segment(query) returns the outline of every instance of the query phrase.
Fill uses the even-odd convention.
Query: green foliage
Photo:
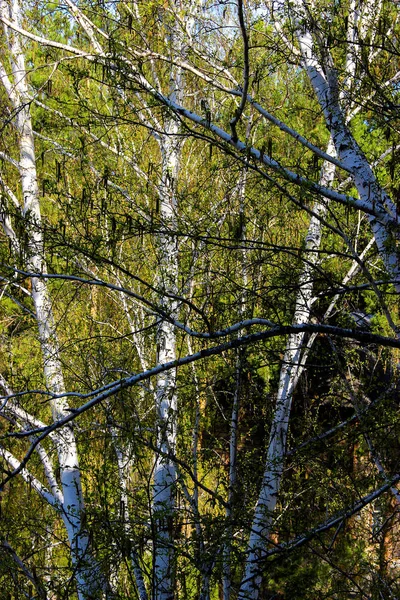
[[[35,223],[21,208],[24,201],[18,173],[11,161],[1,159],[1,218],[9,217],[21,250],[14,255],[5,230],[1,235],[0,374],[18,396],[0,400],[2,444],[21,461],[31,441],[11,436],[32,425],[11,411],[12,404],[51,424],[47,368],[54,357],[43,354],[43,336],[33,302],[29,259],[29,236],[36,232],[44,271],[63,277],[46,280],[70,411],[119,380],[154,367],[159,359],[159,325],[174,319],[204,336],[188,336],[181,326],[173,331],[176,359],[269,327],[245,327],[226,336],[214,334],[244,319],[265,319],[277,325],[292,325],[299,289],[299,277],[311,260],[304,244],[312,214],[321,198],[312,191],[312,182],[319,182],[322,159],[258,113],[248,101],[236,129],[240,140],[276,160],[282,169],[271,170],[217,136],[208,125],[229,130],[240,100],[229,92],[243,83],[243,37],[232,8],[222,3],[193,12],[191,4],[154,1],[136,3],[79,3],[82,22],[60,3],[25,3],[23,24],[32,34],[84,51],[85,57],[28,36],[24,41],[41,215]],[[398,584],[396,508],[387,500],[365,508],[292,552],[290,543],[351,506],[399,471],[398,351],[323,333],[315,339],[293,397],[287,454],[277,506],[273,514],[268,550],[288,543],[287,551],[263,560],[262,599],[396,598]],[[209,576],[209,599],[221,598],[225,548],[231,543],[232,600],[237,595],[243,573],[247,544],[261,485],[288,336],[280,335],[177,368],[176,388],[164,393],[177,395],[177,444],[168,450],[177,467],[175,514],[164,513],[174,546],[173,575],[176,598],[198,599]],[[140,563],[149,590],[154,583],[154,549],[158,541],[152,494],[156,455],[161,453],[155,376],[104,399],[74,421],[85,504],[82,528],[88,532],[90,550],[118,598],[136,598],[135,559]],[[397,51],[384,36],[397,8],[384,2],[379,20],[362,32],[358,24],[354,77],[347,83],[349,3],[316,2],[309,19],[320,40],[314,51],[321,60],[330,52],[345,112],[356,111],[347,127],[378,176],[378,182],[398,206],[398,85],[385,85],[398,71]],[[322,240],[311,274],[313,293],[310,321],[395,338],[399,315],[398,295],[374,246],[362,254],[372,236],[368,215],[332,201],[324,218]],[[245,3],[250,65],[250,94],[271,113],[325,152],[329,134],[323,112],[301,67],[293,22],[287,15],[261,14],[257,3]],[[20,476],[3,488],[1,535],[54,598],[74,597],[74,569],[60,510],[51,509]],[[0,580],[5,597],[32,596],[31,583],[1,544]],[[0,104],[6,118],[0,139],[1,153],[18,162],[20,138],[15,123],[17,112],[1,86]],[[159,92],[200,115],[204,123],[197,125],[161,103]],[[333,189],[356,197],[357,189],[345,170],[337,168]],[[167,244],[177,244],[178,275],[172,283],[164,263]],[[236,406],[236,483],[230,488],[230,448]],[[57,445],[49,436],[42,442],[59,483]],[[27,467],[48,488],[40,456],[34,454]],[[165,149],[171,140],[176,144],[179,166],[165,168]],[[2,58],[13,78],[5,32],[0,39]],[[396,253],[398,232],[393,227],[383,248]],[[302,187],[286,179],[285,168],[308,180]],[[374,507],[381,528],[373,532]],[[380,477],[374,452],[387,474]],[[350,281],[343,281],[353,265],[358,265]],[[160,210],[169,201],[171,217]],[[161,426],[172,427],[172,413]],[[4,477],[11,467],[2,460]],[[91,37],[104,49],[99,54]],[[150,83],[146,90],[138,74]],[[368,317],[360,326],[357,315]]]

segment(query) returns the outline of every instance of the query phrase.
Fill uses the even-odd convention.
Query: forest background
[[[154,599],[386,599],[400,597],[399,495],[399,300],[400,285],[399,82],[399,3],[383,0],[244,2],[190,0],[46,2],[0,0],[0,101],[2,120],[0,141],[1,301],[0,305],[1,465],[0,577],[3,598]]]

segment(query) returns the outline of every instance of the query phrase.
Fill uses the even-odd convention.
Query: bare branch
[[[243,11],[243,0],[238,0],[238,14],[243,43],[243,58],[244,62],[242,95],[239,106],[236,110],[233,118],[230,122],[230,124],[232,135],[232,139],[235,143],[238,138],[236,130],[236,127],[243,113],[246,103],[249,85],[249,45],[248,38]]]

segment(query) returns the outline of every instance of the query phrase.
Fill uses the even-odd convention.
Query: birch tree
[[[41,216],[32,125],[29,108],[29,95],[24,53],[18,36],[5,25],[4,31],[8,49],[8,62],[0,66],[2,83],[15,116],[15,125],[19,154],[16,160],[6,157],[13,163],[20,181],[20,193],[14,193],[5,183],[4,188],[10,199],[15,203],[22,226],[22,238],[18,237],[9,223],[9,217],[4,206],[3,219],[6,232],[12,242],[11,247],[18,252],[28,272],[37,273],[46,273],[41,226]],[[49,492],[38,482],[36,486],[40,494],[61,517],[67,532],[80,598],[86,597],[102,588],[102,582],[97,567],[90,554],[88,537],[84,523],[84,509],[77,449],[72,428],[68,426],[61,430],[54,439],[57,451],[60,474],[59,484],[54,475],[55,468],[44,450],[38,450],[50,488]],[[50,296],[45,281],[33,276],[30,280],[30,296],[33,303],[43,361],[44,382],[51,398],[52,419],[57,421],[69,414],[69,408],[64,397],[65,391],[62,366]],[[1,6],[2,16],[16,23],[21,23],[21,9],[16,1],[11,6],[4,2]],[[21,424],[30,427],[35,421],[20,409],[6,406],[13,416],[22,420]],[[13,469],[19,467],[19,461],[3,448],[2,455]],[[23,470],[26,481],[32,481],[31,475]],[[16,199],[21,196],[21,203]]]
[[[93,414],[92,424],[115,449],[112,459],[103,459],[110,482],[119,487],[120,508],[104,506],[105,520],[111,512],[123,520],[124,535],[133,545],[128,570],[133,582],[131,589],[142,598],[211,597],[222,584],[224,598],[256,598],[273,592],[263,578],[277,553],[293,551],[309,542],[341,524],[391,489],[396,496],[397,471],[376,452],[373,438],[355,434],[350,426],[365,417],[352,391],[355,414],[321,432],[323,417],[315,417],[316,440],[331,440],[344,429],[352,440],[365,439],[380,483],[372,475],[355,477],[356,498],[351,505],[344,476],[337,475],[344,496],[317,510],[307,532],[290,525],[291,541],[279,541],[295,512],[290,502],[283,508],[285,494],[296,485],[284,471],[291,417],[298,386],[314,369],[306,364],[314,345],[329,337],[398,348],[398,314],[391,296],[399,289],[397,193],[394,184],[397,135],[386,117],[397,103],[397,71],[387,32],[397,30],[397,7],[379,3],[328,7],[319,2],[269,5],[157,3],[90,7],[69,1],[51,6],[45,20],[28,24],[17,4],[3,4],[1,17],[8,46],[1,73],[17,149],[4,150],[2,225],[12,250],[11,269],[32,283],[8,278],[6,283],[32,299],[43,358],[43,390],[12,390],[4,378],[4,414],[12,425],[11,436],[28,440],[25,456],[7,440],[1,454],[14,473],[5,473],[6,482],[20,474],[65,522],[79,597],[100,596],[109,586],[121,589],[125,571],[120,556],[110,578],[93,554],[87,531],[76,439],[71,425]],[[267,401],[254,409],[268,412],[253,478],[243,476],[248,435],[241,404],[248,364],[258,364],[247,377],[262,373]],[[57,330],[56,313],[79,321],[82,334],[101,341],[87,345],[89,356],[70,357],[65,332]],[[51,394],[52,425],[14,400],[21,394]],[[50,299],[52,278],[77,291],[73,301],[58,297],[56,312]],[[351,313],[365,314],[367,293],[381,320],[361,329]],[[40,458],[50,491],[28,470],[33,452]],[[39,210],[39,180],[54,208],[43,218]],[[89,309],[77,294],[82,287],[101,297]],[[201,428],[216,416],[230,423],[213,434]],[[87,384],[65,383],[63,362]],[[43,23],[56,23],[66,12],[64,39]],[[87,464],[101,460],[94,447],[81,450]],[[49,454],[50,439],[57,449],[60,478]],[[35,158],[33,135],[42,151],[42,166]],[[23,47],[28,48],[32,73],[25,68]],[[49,176],[46,161],[50,154],[57,174]],[[363,589],[360,580],[348,574],[349,585]],[[11,168],[19,175],[20,189],[12,185]],[[135,503],[148,494],[141,517]],[[56,258],[48,270],[45,254],[54,251]],[[389,129],[384,142],[367,143]],[[328,382],[335,389],[339,366]],[[367,398],[367,414],[378,399]],[[190,445],[184,431],[195,428]],[[25,577],[32,582],[31,570],[25,565]],[[128,449],[139,456],[127,462]],[[387,398],[395,385],[395,367]],[[130,490],[128,471],[136,481]],[[235,376],[225,376],[230,364]],[[228,358],[236,348],[238,360]],[[66,402],[73,393],[74,408]],[[305,483],[298,496],[308,493]]]

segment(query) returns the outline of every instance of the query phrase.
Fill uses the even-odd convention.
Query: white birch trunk
[[[20,155],[19,167],[22,196],[22,215],[24,219],[26,242],[24,248],[20,242],[21,250],[25,254],[26,270],[36,273],[46,273],[42,232],[33,133],[29,106],[30,104],[24,55],[17,35],[7,35],[13,79],[13,86],[9,86],[8,76],[3,72],[2,80],[6,89],[12,89],[9,98],[16,113],[15,123],[18,137]],[[78,591],[78,595],[81,600],[97,594],[102,587],[98,569],[90,555],[88,535],[83,526],[84,508],[76,441],[71,426],[67,426],[58,433],[56,446],[60,470],[60,478],[63,500],[60,512],[67,532]],[[54,396],[51,401],[52,415],[54,422],[69,414],[65,399],[57,397],[65,392],[65,388],[54,317],[46,282],[38,277],[31,277],[31,296],[34,304],[37,324],[44,365],[44,378],[48,389]],[[2,14],[18,24],[21,20],[20,7],[17,0],[13,0],[10,8],[5,1],[0,2]]]
[[[154,470],[153,503],[153,521],[155,529],[153,573],[154,577],[154,600],[172,600],[174,596],[174,533],[176,470],[173,460],[162,454],[175,453],[177,429],[177,411],[176,370],[172,369],[157,376],[156,387],[157,435],[157,445],[161,452],[156,458]],[[176,188],[180,165],[182,144],[178,138],[179,126],[177,119],[171,118],[165,124],[165,132],[159,138],[162,171],[159,189],[159,214],[162,232],[158,237],[159,259],[159,267],[158,284],[162,294],[160,300],[163,311],[175,319],[178,315],[178,302],[171,296],[178,293],[178,239],[176,235],[178,210]],[[174,324],[162,318],[159,324],[157,334],[157,365],[176,360],[176,336]],[[183,95],[183,83],[182,70],[172,66],[169,75],[169,97],[172,102],[180,100]],[[179,28],[173,24],[168,31],[168,42],[180,56],[184,52]],[[182,9],[185,3],[175,0],[173,4],[177,10]]]
[[[262,578],[263,558],[266,552],[281,481],[286,450],[286,442],[293,394],[297,378],[297,372],[301,363],[301,355],[304,339],[304,333],[298,333],[289,336],[281,370],[275,411],[271,427],[266,463],[260,493],[256,507],[249,540],[245,570],[238,598],[242,600],[256,600],[259,596]],[[305,245],[304,265],[299,280],[299,289],[297,294],[293,324],[304,323],[309,320],[313,295],[313,268],[317,261],[318,255],[316,251],[320,247],[322,226],[320,220],[325,214],[327,208],[326,204],[317,203],[314,209],[314,214],[311,219]],[[322,185],[328,186],[332,183],[335,172],[335,165],[326,161],[323,166],[320,180]],[[328,146],[327,153],[335,153],[331,141]]]
[[[339,159],[352,175],[360,198],[371,209],[384,210],[394,218],[398,217],[396,207],[385,191],[379,184],[376,179],[369,163],[347,126],[345,116],[341,107],[341,95],[338,88],[337,73],[331,57],[328,50],[325,53],[323,66],[318,56],[317,48],[312,31],[307,30],[309,17],[302,0],[296,0],[295,4],[296,14],[295,24],[297,38],[299,42],[303,64],[325,117],[326,125],[331,135]],[[391,231],[373,215],[368,215],[371,227],[379,253],[390,277],[394,279],[396,291],[400,293],[400,268],[396,248],[396,239]],[[354,71],[355,59],[351,60],[348,55],[346,67],[351,75]],[[371,25],[371,12],[368,8],[364,16],[369,29]],[[363,23],[358,30],[363,32]]]
[[[176,441],[176,416],[177,406],[176,383],[176,371],[172,369],[159,375],[156,382],[156,399],[158,447],[162,454],[157,455],[154,470],[153,505],[153,520],[155,528],[154,553],[154,600],[170,600],[174,597],[173,586],[173,523],[175,508],[175,491],[176,475],[173,460],[162,455],[175,451]],[[165,233],[159,235],[159,287],[168,294],[177,294],[178,263],[178,252],[177,239],[175,235],[177,203],[175,189],[179,166],[180,154],[179,145],[175,136],[177,132],[177,124],[173,121],[169,125],[169,136],[163,136],[160,142],[162,157],[162,180],[159,193],[161,227]],[[173,324],[164,319],[159,322],[157,334],[157,363],[162,364],[176,359],[176,349],[175,330]],[[177,318],[177,301],[164,294],[161,298],[161,305],[164,311],[173,318]]]

